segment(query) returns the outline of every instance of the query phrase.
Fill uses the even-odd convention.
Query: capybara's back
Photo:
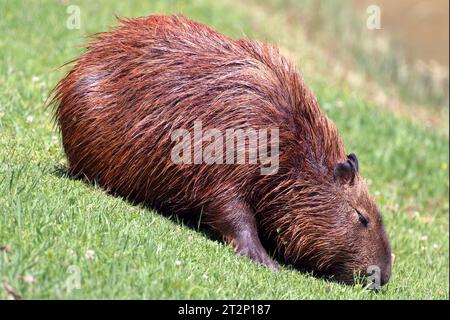
[[[57,86],[55,100],[59,101],[57,117],[61,130],[64,148],[68,157],[70,174],[87,177],[125,197],[129,197],[152,204],[162,202],[168,205],[190,207],[189,201],[198,208],[211,199],[212,193],[222,194],[224,189],[221,179],[241,179],[241,185],[250,183],[245,176],[251,176],[250,172],[242,172],[242,168],[227,166],[226,170],[231,172],[225,176],[219,172],[208,172],[209,180],[195,178],[205,170],[204,166],[180,166],[171,161],[172,131],[182,128],[193,131],[195,121],[200,122],[204,131],[210,128],[220,129],[236,128],[265,128],[272,125],[280,127],[289,116],[288,101],[284,101],[286,110],[273,110],[272,99],[281,94],[288,98],[288,87],[283,88],[287,75],[278,78],[277,72],[289,72],[275,69],[287,63],[274,49],[266,45],[244,41],[234,41],[201,24],[176,16],[152,16],[148,18],[121,20],[122,25],[111,32],[99,34],[87,47],[88,52],[77,59],[74,67]],[[202,192],[186,194],[186,190],[202,190]],[[235,178],[232,171],[241,170]]]
[[[262,247],[259,237],[264,237],[273,242],[279,255],[288,261],[331,275],[348,282],[352,281],[354,271],[360,271],[372,264],[380,265],[383,283],[390,275],[390,249],[379,214],[359,174],[357,160],[354,155],[347,156],[341,139],[335,127],[321,111],[314,96],[306,87],[294,66],[279,54],[276,48],[254,41],[229,39],[206,26],[178,16],[151,16],[147,18],[122,19],[118,27],[109,32],[97,34],[87,46],[87,52],[75,60],[75,65],[55,89],[54,102],[57,106],[57,117],[71,174],[92,180],[117,195],[179,214],[199,213],[203,222],[218,230],[237,252],[276,269],[277,265]],[[252,162],[249,155],[244,162],[227,162],[229,139],[219,135],[230,130],[268,131],[267,155],[275,163],[265,163],[272,169],[263,175],[261,161]],[[203,142],[191,139],[183,140],[183,154],[173,151],[180,144],[180,132],[196,133],[196,129],[209,137]],[[247,136],[243,146],[250,153],[263,154],[260,147],[249,143],[251,137]],[[195,152],[218,142],[220,137],[222,143],[207,156],[205,151]],[[174,160],[174,156],[183,159],[181,163]],[[234,151],[230,160],[236,160]]]

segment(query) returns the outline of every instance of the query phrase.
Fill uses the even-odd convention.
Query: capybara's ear
[[[348,160],[353,164],[356,169],[357,172],[359,172],[359,165],[358,160],[355,154],[354,153],[350,153],[352,154],[347,155]]]
[[[339,163],[336,166],[333,173],[334,179],[335,181],[340,183],[341,184],[353,184],[356,173],[356,167],[354,163],[354,162],[349,159],[347,161]]]

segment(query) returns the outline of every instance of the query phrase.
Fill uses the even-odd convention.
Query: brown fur
[[[113,193],[182,215],[202,211],[202,221],[218,230],[239,253],[276,268],[259,243],[258,236],[275,243],[277,251],[286,261],[326,274],[330,274],[343,281],[352,282],[354,271],[364,271],[369,264],[377,264],[382,268],[383,282],[387,282],[390,274],[390,249],[378,211],[357,171],[353,173],[351,181],[341,177],[336,165],[349,163],[342,141],[335,127],[320,109],[316,99],[292,64],[279,54],[276,48],[255,41],[230,39],[201,24],[176,16],[151,16],[147,18],[120,19],[121,24],[110,32],[96,34],[87,46],[87,51],[75,60],[75,65],[56,87],[53,102],[57,106],[56,113],[71,174],[95,180]],[[201,120],[204,129],[216,128],[224,132],[228,128],[280,128],[280,169],[276,175],[261,176],[258,165],[176,165],[171,160],[171,132],[178,128],[192,129],[194,120]],[[365,228],[358,219],[356,208],[370,220]]]

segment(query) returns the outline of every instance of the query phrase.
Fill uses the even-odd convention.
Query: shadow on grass
[[[90,180],[81,176],[74,176],[70,174],[65,166],[61,165],[57,165],[49,172],[54,176],[60,178],[69,179],[75,181],[81,181],[88,185],[100,188],[109,195],[123,200],[131,205],[145,208],[154,211],[170,220],[171,221],[176,224],[185,226],[202,234],[212,241],[218,241],[224,243],[222,237],[216,232],[205,224],[200,223],[201,214],[198,212],[190,212],[186,214],[186,217],[180,217],[174,213],[158,207],[151,206],[147,203],[125,198],[109,190],[107,190],[94,180]]]

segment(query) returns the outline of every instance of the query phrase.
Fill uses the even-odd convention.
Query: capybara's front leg
[[[246,256],[254,261],[264,265],[276,271],[280,270],[278,264],[270,257],[265,249],[262,245],[258,235],[257,227],[254,215],[250,208],[243,202],[239,200],[236,200],[231,203],[228,203],[219,207],[214,208],[214,218],[208,223],[211,225],[223,235],[225,240],[232,246],[238,255]]]

